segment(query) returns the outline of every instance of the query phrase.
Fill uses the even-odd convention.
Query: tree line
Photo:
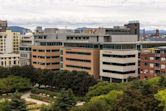
[[[55,72],[48,70],[35,69],[34,67],[30,66],[16,66],[8,68],[0,67],[0,78],[5,78],[9,76],[17,76],[29,79],[33,86],[37,84],[39,88],[45,86],[43,87],[49,88],[52,90],[59,91],[63,89],[67,90],[70,89],[74,92],[75,95],[80,96],[84,96],[88,91],[89,87],[94,85],[98,82],[97,81],[94,77],[90,75],[86,72],[72,71],[61,71]]]

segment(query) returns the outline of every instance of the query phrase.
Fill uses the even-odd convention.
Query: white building
[[[11,32],[12,31],[7,30],[6,32],[0,32],[0,51],[1,55],[3,53],[12,53],[13,51],[13,37],[12,39],[13,35]]]
[[[138,77],[138,52],[136,43],[125,43],[119,42],[121,43],[104,43],[102,48],[100,51],[100,76],[102,80],[104,80],[112,82],[124,82],[128,81],[128,78],[131,77]]]
[[[0,66],[7,67],[18,66],[19,64],[19,59],[20,55],[18,54],[0,54]]]
[[[31,46],[34,45],[34,38],[33,33],[26,33],[26,34],[22,36],[20,50],[20,65],[22,66],[27,65],[31,65]]]

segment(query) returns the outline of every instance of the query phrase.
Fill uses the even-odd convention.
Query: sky
[[[162,29],[166,29],[166,0],[0,0],[0,19],[7,20],[9,25],[14,25],[26,27],[33,28],[37,26],[50,27],[66,28],[87,27],[111,27],[117,25],[122,25],[132,20],[139,20],[142,28],[154,29],[157,28]]]

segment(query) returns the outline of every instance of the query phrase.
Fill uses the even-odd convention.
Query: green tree
[[[2,78],[7,77],[10,73],[9,69],[4,67],[1,67],[0,65],[0,78]]]
[[[57,90],[66,89],[64,90],[72,89],[75,95],[80,96],[84,96],[88,91],[89,87],[95,85],[97,82],[95,78],[94,80],[94,77],[89,75],[87,72],[71,71],[72,72],[68,71],[59,71],[61,72],[56,72],[58,73],[54,74],[53,81],[53,85],[56,89]]]
[[[115,90],[111,91],[107,94],[98,96],[91,98],[89,102],[85,103],[85,105],[81,106],[74,107],[70,110],[73,111],[112,111],[112,109],[116,101],[116,99],[122,95],[123,95],[123,91],[118,91]]]
[[[60,94],[57,98],[53,105],[52,104],[52,109],[51,107],[52,111],[69,111],[72,106],[75,106],[76,102],[76,99],[72,91],[73,90],[68,89],[70,90],[64,91],[66,90],[62,90]]]
[[[143,81],[137,81],[139,82],[134,82],[131,86],[127,88],[128,89],[124,91],[124,95],[119,98],[118,99],[115,105],[114,106],[113,111],[162,111],[163,109],[163,107],[159,107],[158,104],[159,106],[159,101],[154,98],[154,94],[156,93],[158,89],[148,84],[141,82]]]
[[[19,94],[14,94],[12,98],[11,99],[11,103],[10,101],[8,107],[10,111],[27,111],[25,101],[22,99],[21,98]]]
[[[92,98],[96,96],[105,95],[103,94],[108,94],[110,91],[115,90],[124,90],[127,86],[129,84],[123,83],[113,83],[103,82],[99,82],[99,83],[89,88],[89,90],[87,94],[86,95],[86,100],[90,100]]]
[[[1,79],[0,80],[0,92],[1,94],[6,93],[18,91],[29,89],[31,88],[31,84],[29,79],[24,78],[16,76],[9,76],[9,77]]]
[[[155,93],[155,98],[161,102],[160,105],[161,106],[165,107],[164,108],[164,111],[166,111],[166,89],[164,90],[159,91],[156,95]]]
[[[161,76],[161,78],[159,82],[159,84],[160,86],[165,88],[166,86],[166,76]]]

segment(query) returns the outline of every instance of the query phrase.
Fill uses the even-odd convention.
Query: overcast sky
[[[110,27],[114,25],[121,25],[131,20],[139,20],[141,24],[142,27],[149,28],[166,28],[166,0],[0,0],[0,19],[4,19],[9,21],[9,25],[17,25],[26,27],[30,27],[30,28],[38,26],[38,25],[46,27],[59,27],[63,28],[66,26],[70,28],[81,27],[86,27],[84,26],[93,27]]]

